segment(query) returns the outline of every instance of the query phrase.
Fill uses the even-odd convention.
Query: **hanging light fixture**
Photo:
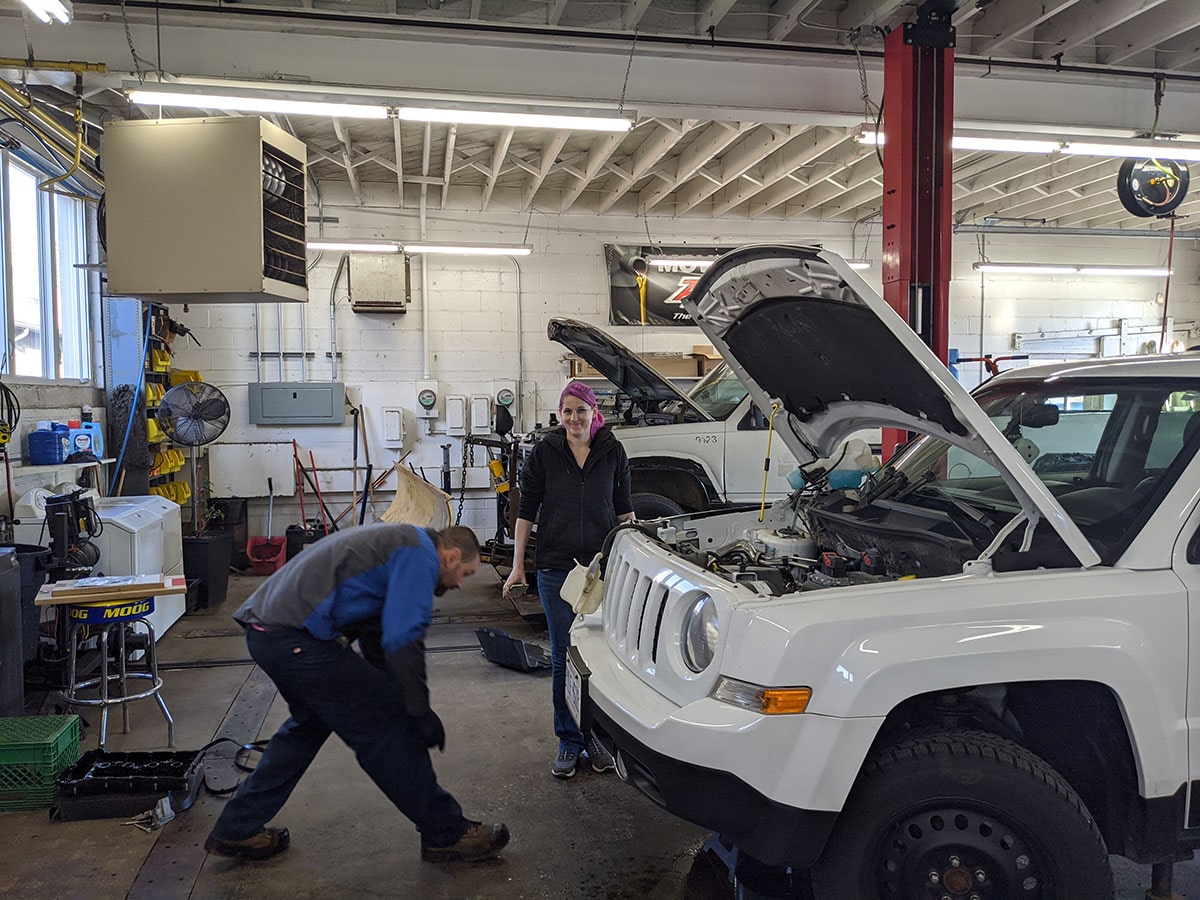
[[[31,12],[42,22],[46,24],[51,24],[52,20],[56,20],[63,24],[69,24],[73,14],[73,6],[70,0],[21,0],[26,8]]]
[[[404,242],[402,248],[406,254],[440,255],[475,255],[498,256],[526,256],[532,254],[532,247],[528,245],[451,242]]]
[[[1087,277],[1167,277],[1173,271],[1166,267],[1155,267],[1112,265],[1083,265],[1050,263],[1014,262],[977,262],[972,265],[975,271],[1004,274],[1077,275]]]

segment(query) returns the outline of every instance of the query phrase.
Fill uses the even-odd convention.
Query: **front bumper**
[[[772,800],[729,771],[679,760],[652,749],[621,726],[592,696],[587,682],[590,673],[577,647],[570,647],[573,665],[583,675],[581,717],[584,729],[596,734],[615,756],[620,776],[659,806],[684,819],[725,836],[743,852],[768,865],[807,868],[817,861],[837,817],[837,812],[799,809]]]

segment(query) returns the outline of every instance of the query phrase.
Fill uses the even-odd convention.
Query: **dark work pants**
[[[355,753],[360,766],[400,811],[415,823],[425,845],[437,847],[457,843],[469,825],[455,799],[438,785],[429,754],[403,710],[402,692],[386,673],[374,667],[342,642],[315,639],[307,630],[277,627],[264,631],[247,628],[247,643],[252,659],[273,679],[291,714],[269,742],[254,771],[243,782],[214,825],[213,833],[224,840],[244,840],[257,834],[278,813],[331,732],[337,734]]]
[[[574,719],[567,704],[565,693],[567,651],[570,645],[570,629],[576,617],[576,613],[568,603],[561,599],[560,593],[568,573],[564,570],[539,569],[537,573],[538,594],[546,614],[551,643],[553,718],[555,733],[559,740],[559,748],[582,752],[585,748],[585,739]]]

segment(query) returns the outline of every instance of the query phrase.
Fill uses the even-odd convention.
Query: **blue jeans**
[[[560,750],[567,749],[582,752],[585,747],[584,737],[572,717],[565,698],[566,657],[570,641],[570,628],[576,616],[575,612],[567,602],[561,599],[560,592],[568,573],[564,570],[539,569],[537,573],[538,594],[546,614],[551,641],[553,717],[555,734],[559,739]]]
[[[316,639],[307,630],[273,626],[263,631],[247,627],[247,644],[254,661],[269,675],[288,704],[291,716],[270,740],[254,771],[244,780],[215,823],[213,833],[224,840],[244,840],[256,835],[278,813],[330,734],[335,732],[355,753],[360,766],[402,813],[415,823],[425,846],[440,847],[456,844],[469,826],[456,799],[438,785],[429,754],[404,711],[402,691],[383,670],[377,669],[341,641]]]

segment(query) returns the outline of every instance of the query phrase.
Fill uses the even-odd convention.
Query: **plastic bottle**
[[[29,437],[29,462],[34,465],[55,465],[63,462],[70,453],[70,430],[66,424],[52,422],[49,429],[30,432]]]

